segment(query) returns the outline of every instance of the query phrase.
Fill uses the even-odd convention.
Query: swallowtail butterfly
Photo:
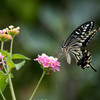
[[[75,58],[78,66],[82,66],[80,67],[84,69],[87,68],[92,68],[96,73],[96,69],[91,65],[91,56],[90,52],[89,52],[85,49],[83,48],[85,47],[89,44],[95,35],[100,29],[100,28],[93,29],[94,23],[93,21],[89,21],[85,23],[84,23],[77,28],[77,29],[72,32],[72,33],[67,39],[64,44],[61,45],[62,50],[66,56],[67,60],[67,61],[70,65],[71,61],[70,53],[71,54],[75,57]]]

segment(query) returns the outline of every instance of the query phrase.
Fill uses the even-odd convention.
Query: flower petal
[[[49,66],[49,64],[48,63],[44,63],[43,66],[44,67],[48,68]]]

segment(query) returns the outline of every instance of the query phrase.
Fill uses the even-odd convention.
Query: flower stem
[[[4,43],[5,42],[1,41],[1,50],[3,50]]]
[[[12,56],[12,50],[14,37],[12,37],[10,49],[10,56]]]
[[[8,73],[8,77],[10,89],[12,97],[12,100],[16,100],[16,99],[14,91],[12,82],[11,77],[10,73],[9,75]]]
[[[16,99],[13,86],[11,78],[11,74],[9,72],[9,67],[7,63],[7,73],[8,71],[7,75],[8,73],[8,78],[10,89],[12,97],[12,100],[16,100]],[[12,52],[13,40],[15,38],[12,37],[10,49],[10,56],[12,56]]]
[[[36,87],[31,96],[29,100],[32,100],[33,97],[40,84],[46,72],[44,69],[41,77]]]
[[[3,99],[3,100],[7,100],[6,99],[3,94],[1,90],[0,89],[0,93]]]

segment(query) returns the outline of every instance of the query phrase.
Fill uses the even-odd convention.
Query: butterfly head
[[[62,51],[64,52],[66,48],[66,46],[62,44],[61,47]]]

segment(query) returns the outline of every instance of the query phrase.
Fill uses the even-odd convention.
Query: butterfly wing
[[[94,29],[90,31],[83,35],[82,35],[79,37],[75,39],[71,42],[70,42],[68,46],[73,47],[86,47],[91,41],[96,34],[100,29],[99,27],[98,29]]]
[[[82,47],[84,47],[88,45],[91,41],[98,31],[100,31],[100,28],[96,28],[98,29],[93,29],[93,30],[88,32],[87,36],[83,37],[83,39],[79,41],[82,42]],[[83,40],[83,42],[81,41]],[[84,38],[85,38],[85,39],[84,40]]]
[[[96,69],[91,65],[91,56],[90,52],[87,51],[87,50],[80,48],[75,48],[71,50],[70,49],[71,54],[76,58],[77,65],[80,66],[82,66],[80,67],[84,69],[87,68],[92,68],[96,73]]]
[[[81,25],[75,30],[72,32],[72,33],[65,42],[64,45],[65,46],[71,45],[69,44],[71,43],[79,38],[80,38],[84,39],[82,38],[86,37],[87,34],[86,33],[92,30],[94,25],[94,22],[93,21],[89,21]]]

